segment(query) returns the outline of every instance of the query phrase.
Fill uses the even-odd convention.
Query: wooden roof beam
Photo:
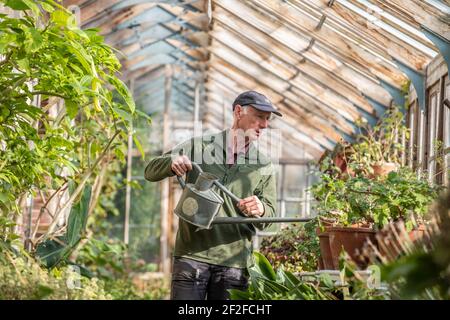
[[[218,45],[213,45],[211,48],[211,52],[219,56],[224,60],[229,61],[239,69],[244,70],[255,78],[259,78],[269,83],[277,90],[287,90],[292,86],[308,94],[321,103],[326,105],[340,113],[353,122],[359,118],[360,114],[355,106],[346,100],[332,94],[330,90],[317,91],[314,87],[307,87],[316,92],[309,92],[304,89],[304,84],[293,81],[288,78],[284,78],[278,74],[274,74],[274,69],[269,69],[265,66],[261,66],[241,53],[227,46],[223,42]],[[217,38],[215,42],[220,42]]]
[[[324,113],[322,111],[322,107],[307,99],[299,99],[301,96],[289,91],[275,91],[269,84],[265,83],[260,79],[256,79],[247,74],[243,71],[231,65],[223,60],[220,63],[216,62],[216,58],[211,59],[211,68],[216,69],[229,80],[228,82],[236,81],[238,83],[231,85],[233,86],[227,85],[231,88],[235,88],[237,92],[241,90],[240,87],[243,84],[250,88],[259,89],[267,94],[273,103],[278,104],[283,104],[284,101],[291,102],[290,105],[302,109],[311,115],[309,116],[316,115],[329,125],[335,126],[347,134],[351,134],[353,132],[354,128],[347,123],[338,113],[334,114]],[[214,76],[210,71],[210,76]],[[300,112],[297,108],[295,112]]]
[[[249,57],[255,56],[257,64],[266,65],[272,65],[278,73],[283,71],[283,67],[286,66],[287,80],[298,82],[307,87],[313,87],[314,89],[304,88],[311,92],[319,90],[329,90],[336,95],[341,97],[369,113],[374,113],[374,109],[361,94],[361,93],[346,85],[338,79],[327,74],[320,73],[321,71],[314,68],[310,68],[308,73],[302,67],[306,62],[295,65],[280,58],[274,53],[248,40],[237,35],[231,35],[229,31],[223,29],[216,23],[214,30],[212,31],[212,35],[224,42],[229,46],[234,46],[239,51],[245,50],[245,52],[258,52],[261,56],[245,54]]]
[[[294,66],[304,73],[311,77],[315,77],[318,81],[325,82],[330,78],[340,82],[344,86],[350,90],[354,90],[356,95],[351,97],[357,100],[362,99],[360,93],[362,92],[374,100],[385,106],[389,106],[392,99],[388,92],[376,82],[371,79],[366,77],[341,63],[338,66],[335,61],[325,57],[308,53],[303,54],[295,51],[284,43],[273,37],[261,31],[240,18],[235,16],[219,7],[215,10],[215,30],[220,26],[239,35],[243,41],[249,42],[256,46],[263,48],[270,47],[271,53],[275,56],[289,64]]]
[[[342,136],[336,132],[334,128],[332,128],[332,122],[321,119],[312,112],[304,110],[293,102],[289,105],[286,104],[287,99],[284,98],[278,101],[272,99],[271,90],[268,88],[263,86],[259,86],[255,83],[251,82],[246,83],[242,81],[238,84],[228,87],[220,79],[218,83],[219,87],[225,88],[234,93],[230,100],[235,98],[234,97],[244,90],[243,86],[249,90],[259,90],[263,92],[271,98],[272,102],[280,108],[280,112],[283,112],[287,118],[300,119],[305,123],[321,132],[321,135],[326,134],[331,140],[338,141]],[[215,87],[211,88],[210,79],[207,84],[207,89],[214,89]],[[212,75],[211,79],[214,83],[218,81],[214,75]]]
[[[321,4],[320,8],[327,17],[326,24],[344,33],[358,42],[364,43],[383,55],[386,59],[390,61],[390,57],[394,57],[398,60],[404,61],[404,63],[417,70],[423,70],[436,53],[435,49],[431,49],[433,43],[423,40],[420,42],[410,35],[410,33],[405,34],[406,31],[399,30],[397,25],[394,27],[384,22],[380,16],[379,21],[375,21],[378,25],[371,24],[367,19],[358,12],[350,10],[347,6],[352,6],[368,15],[370,12],[369,8],[361,8],[354,3],[360,4],[360,2],[350,0],[346,0],[345,5],[338,1],[334,2],[332,7],[327,6],[328,1],[324,0],[320,0]],[[311,4],[307,5],[302,0],[298,6],[304,8],[308,8]],[[395,33],[388,32],[395,28]]]
[[[360,70],[365,70],[375,78],[381,78],[395,86],[401,87],[407,78],[394,65],[381,61],[376,61],[377,55],[370,51],[366,50],[355,43],[351,43],[334,30],[323,26],[320,30],[316,30],[317,22],[305,15],[302,15],[290,8],[280,2],[262,2],[258,0],[251,2],[241,3],[236,0],[217,0],[238,14],[247,16],[251,19],[261,19],[266,20],[265,24],[278,24],[279,26],[275,32],[296,32],[302,34],[309,40],[314,40],[314,46],[310,46],[311,42],[299,50],[312,50],[318,46],[322,51],[324,47],[329,52],[350,64],[356,64]]]
[[[354,129],[350,124],[351,123],[345,121],[344,117],[333,109],[326,111],[328,107],[318,104],[309,97],[300,92],[295,92],[293,87],[289,92],[285,90],[281,91],[276,90],[268,83],[263,82],[261,79],[256,79],[242,70],[219,58],[220,62],[216,62],[218,58],[212,57],[211,62],[210,60],[211,67],[217,70],[228,78],[229,82],[234,81],[240,84],[243,83],[248,83],[247,86],[260,88],[269,95],[273,103],[283,103],[284,100],[288,101],[292,101],[291,105],[297,106],[312,114],[315,114],[320,117],[329,124],[336,125],[339,129],[348,134],[352,133]],[[237,84],[233,86],[239,88]]]

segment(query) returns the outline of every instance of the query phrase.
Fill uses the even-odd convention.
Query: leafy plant
[[[13,236],[12,227],[27,196],[35,194],[36,190],[63,190],[70,181],[75,181],[78,186],[67,205],[77,198],[87,182],[94,185],[94,203],[98,196],[108,163],[125,160],[126,144],[130,123],[139,116],[146,117],[143,113],[136,109],[131,95],[126,86],[116,75],[120,68],[120,64],[111,47],[107,46],[96,29],[80,30],[73,15],[55,1],[13,0],[1,0],[2,4],[18,12],[19,19],[0,14],[0,79],[0,140],[1,144],[0,165],[0,213],[9,226],[4,234],[5,239]],[[53,232],[62,210],[60,209],[50,227],[49,233]]]
[[[450,243],[450,237],[448,231],[450,227],[450,191],[447,190],[431,208],[429,214],[433,221],[424,237],[415,242],[409,241],[401,248],[408,248],[408,250],[403,249],[403,256],[396,260],[392,260],[387,257],[381,257],[385,262],[382,266],[382,277],[388,283],[394,297],[398,299],[450,299],[450,255],[449,251]]]
[[[407,140],[409,137],[409,131],[404,122],[404,114],[396,105],[386,111],[382,118],[373,128],[365,127],[362,128],[362,134],[357,135],[356,142],[352,144],[353,152],[351,153],[349,161],[350,165],[355,172],[364,172],[367,174],[373,174],[372,166],[378,164],[390,162],[401,164],[401,157],[405,150],[401,139],[404,135]]]
[[[66,233],[61,236],[46,240],[37,246],[35,254],[47,268],[52,268],[65,261],[76,248],[80,242],[85,232],[89,203],[91,199],[91,186],[87,186],[85,189],[80,201],[73,207],[69,215]]]
[[[268,260],[260,253],[254,251],[255,265],[249,269],[250,279],[249,287],[246,292],[234,289],[230,290],[230,295],[231,299],[247,300],[329,300],[352,299],[388,299],[388,294],[376,287],[372,288],[367,285],[367,281],[357,274],[356,268],[344,254],[341,260],[341,284],[334,283],[328,274],[302,276],[298,277],[292,273],[285,271],[280,268],[275,272]]]
[[[300,281],[295,275],[290,272],[279,269],[275,272],[270,263],[261,253],[254,252],[255,265],[249,269],[250,279],[250,284],[248,290],[244,291],[233,289],[229,290],[231,299],[250,300],[292,300],[297,299],[304,300],[323,299],[332,298],[325,293],[322,293],[317,286]]]
[[[271,264],[277,269],[282,268],[288,272],[315,271],[318,267],[318,257],[320,254],[319,240],[315,232],[317,225],[317,219],[305,224],[292,225],[284,229],[276,235],[264,239],[261,244],[260,252],[265,255]]]
[[[383,227],[391,221],[404,220],[410,230],[414,221],[421,221],[427,211],[428,205],[437,197],[439,188],[438,186],[431,185],[425,177],[419,176],[408,168],[402,168],[397,172],[392,172],[384,179],[371,179],[361,175],[351,176],[344,180],[340,179],[336,180],[329,174],[322,174],[320,182],[312,186],[311,190],[317,201],[316,208],[321,215],[329,218],[341,225],[350,225],[355,223],[372,224],[379,228]]]
[[[85,300],[94,299],[96,300],[113,298],[104,289],[104,283],[95,278],[91,279],[81,276],[75,269],[70,266],[66,266],[61,268],[55,268],[50,271],[43,268],[18,245],[12,245],[4,242],[0,242],[0,299],[30,300],[43,299],[80,299]]]

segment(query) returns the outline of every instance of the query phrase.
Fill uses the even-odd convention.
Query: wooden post
[[[128,139],[127,162],[127,169],[126,182],[127,180],[126,189],[125,210],[124,233],[124,242],[127,246],[129,243],[129,221],[130,217],[131,197],[131,187],[130,182],[131,184],[132,165],[133,143],[133,123],[131,119],[130,126],[128,134]],[[130,90],[133,95],[134,83],[133,78],[130,82]]]
[[[200,135],[199,111],[200,107],[200,82],[198,81],[196,82],[195,91],[194,110],[194,136],[196,136]]]
[[[168,179],[161,180],[161,226],[160,249],[160,269],[165,275],[169,275],[170,271],[170,259],[168,249],[168,232],[169,224],[168,226],[169,204],[169,191],[170,185]],[[170,65],[166,65],[165,84],[165,100],[163,120],[163,151],[166,152],[169,146],[169,140],[170,122],[169,124],[171,90],[172,86],[172,70]]]
[[[226,129],[227,127],[227,106],[225,101],[224,100],[222,104],[223,120],[223,129]]]

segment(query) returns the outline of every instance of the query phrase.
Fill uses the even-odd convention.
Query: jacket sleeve
[[[150,161],[145,170],[145,179],[146,179],[152,182],[156,182],[164,179],[170,177],[175,176],[175,173],[171,170],[171,166],[173,158],[177,156],[182,152],[183,154],[188,156],[188,158],[192,159],[191,155],[192,149],[192,141],[188,140],[183,143],[178,145],[172,150],[167,152],[160,156],[155,157]]]
[[[263,178],[255,190],[255,194],[259,199],[262,203],[264,208],[264,212],[263,217],[275,217],[276,213],[275,213],[277,206],[277,199],[276,176],[275,171],[271,165],[269,173],[263,176]],[[253,225],[260,230],[263,230],[269,227],[271,225],[268,223],[257,223]]]
[[[172,156],[171,152],[162,155],[154,158],[150,161],[145,170],[145,178],[150,181],[154,182],[162,180],[165,178],[170,177],[176,174],[171,170]]]

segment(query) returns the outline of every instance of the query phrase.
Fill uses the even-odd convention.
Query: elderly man
[[[176,175],[181,176],[185,174],[187,183],[194,183],[198,174],[192,167],[191,160],[197,162],[204,171],[216,175],[225,187],[242,199],[237,205],[219,189],[214,190],[225,200],[217,216],[228,217],[247,215],[251,217],[274,216],[276,204],[276,181],[273,167],[269,159],[260,152],[254,142],[268,126],[272,113],[282,116],[265,96],[254,91],[248,91],[239,95],[232,104],[234,120],[231,128],[216,134],[192,138],[166,154],[152,159],[145,170],[145,178],[150,181],[157,181]],[[171,299],[220,300],[229,298],[229,289],[246,290],[248,282],[247,267],[253,265],[252,248],[252,237],[258,229],[267,228],[265,224],[227,224],[213,225],[211,229],[198,230],[194,225],[180,219],[174,254],[171,290]]]

